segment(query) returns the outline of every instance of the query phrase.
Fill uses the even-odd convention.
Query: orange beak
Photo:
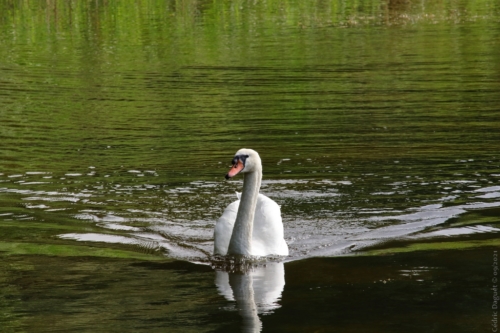
[[[229,171],[225,177],[227,179],[228,179],[235,176],[236,175],[244,169],[244,167],[243,163],[239,160],[238,159],[237,163],[233,164],[233,166]]]

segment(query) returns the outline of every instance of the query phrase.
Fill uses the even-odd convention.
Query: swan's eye
[[[237,155],[239,156],[235,156],[232,161],[232,164],[234,168],[237,168],[239,161],[244,167],[246,163],[246,159],[250,156],[248,155]]]
[[[248,155],[242,155],[238,156],[238,158],[243,164],[244,166],[246,162],[246,159],[250,156]]]

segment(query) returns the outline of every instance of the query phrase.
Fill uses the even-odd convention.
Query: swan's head
[[[244,148],[237,151],[232,161],[232,166],[230,170],[225,177],[227,179],[233,177],[239,173],[253,172],[254,171],[261,168],[261,160],[259,155],[255,150],[249,149]]]

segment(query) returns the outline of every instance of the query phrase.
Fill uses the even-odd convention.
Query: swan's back
[[[277,255],[288,256],[288,247],[284,239],[284,234],[280,208],[276,202],[266,196],[259,194],[255,211],[252,239],[252,255],[258,256]],[[237,200],[229,205],[225,210],[223,214],[216,224],[214,232],[214,254],[226,255],[235,222],[240,200]],[[239,199],[241,195],[237,192]]]

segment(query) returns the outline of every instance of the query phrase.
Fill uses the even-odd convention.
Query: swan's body
[[[273,254],[280,255],[288,255],[288,248],[286,243],[283,238],[283,228],[279,205],[271,199],[259,193],[257,200],[253,229],[250,254],[256,256],[264,256]],[[215,246],[214,253],[224,255],[228,254],[228,249],[234,226],[238,210],[241,200],[237,200],[227,207],[215,226]],[[236,193],[239,199],[240,193]]]
[[[233,167],[225,178],[233,177],[241,171],[244,175],[243,192],[238,196],[238,200],[230,204],[216,224],[214,232],[214,255],[247,255],[256,256],[279,255],[288,256],[288,247],[284,239],[283,227],[279,205],[271,199],[259,193],[262,175],[262,165],[258,153],[250,149],[241,149],[236,154],[233,160]]]

